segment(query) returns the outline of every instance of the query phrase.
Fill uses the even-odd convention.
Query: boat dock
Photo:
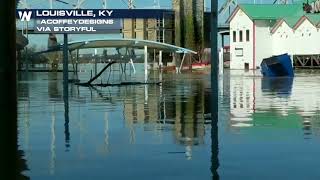
[[[293,58],[293,64],[294,68],[305,69],[320,69],[320,54],[317,54],[313,55],[294,55]]]

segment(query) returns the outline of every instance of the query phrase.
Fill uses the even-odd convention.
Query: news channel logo
[[[30,21],[32,17],[33,11],[31,10],[22,10],[24,11],[20,10],[19,9],[18,14],[20,21],[24,22],[25,21],[30,22]]]
[[[17,15],[21,22],[29,22],[34,19],[33,27],[34,33],[120,33],[123,24],[122,19],[118,18],[110,18],[113,14],[114,10],[73,10],[70,9],[66,10],[18,10]]]

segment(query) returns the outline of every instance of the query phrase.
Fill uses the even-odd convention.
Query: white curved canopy
[[[156,49],[170,52],[183,53],[187,53],[196,54],[198,53],[192,50],[180,47],[169,44],[152,41],[147,40],[129,39],[92,39],[94,40],[78,41],[68,43],[68,47],[70,51],[72,51],[78,49],[100,48],[107,48],[105,47],[115,48],[119,47],[120,48],[125,47],[137,49],[142,49],[146,46],[151,49]]]

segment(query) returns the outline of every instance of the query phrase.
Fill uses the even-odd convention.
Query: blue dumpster
[[[283,55],[274,56],[264,59],[263,60],[261,64],[261,73],[266,77],[294,77],[294,73],[292,63],[292,61],[289,55],[287,54],[281,54]]]

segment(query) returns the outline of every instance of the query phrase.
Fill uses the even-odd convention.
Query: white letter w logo
[[[20,11],[18,12],[19,16],[19,17],[21,21],[25,21],[26,19],[26,21],[30,21],[32,13],[32,11]]]

